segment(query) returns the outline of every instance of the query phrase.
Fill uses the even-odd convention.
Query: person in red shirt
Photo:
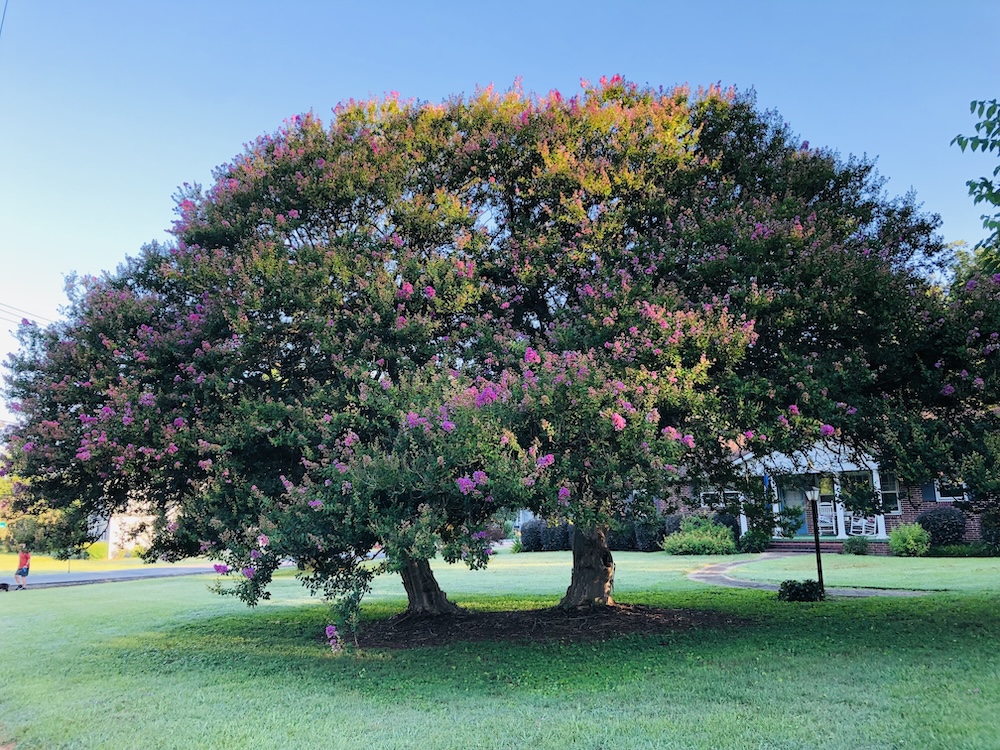
[[[17,589],[25,589],[27,585],[27,577],[29,573],[30,560],[31,556],[25,545],[20,545],[18,567],[15,573],[15,579],[18,584]]]

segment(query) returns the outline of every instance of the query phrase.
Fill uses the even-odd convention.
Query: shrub
[[[502,526],[495,522],[489,522],[483,530],[486,535],[485,539],[491,542],[499,542],[506,538]]]
[[[780,601],[797,602],[815,602],[825,600],[825,591],[817,581],[809,579],[804,581],[790,580],[783,581],[780,585],[777,596]]]
[[[542,531],[545,525],[543,521],[537,519],[533,519],[522,524],[521,529],[521,542],[524,552],[537,552],[543,550]]]
[[[870,543],[868,538],[863,536],[851,536],[843,542],[843,553],[851,555],[868,555],[870,551]]]
[[[635,547],[638,551],[647,552],[656,551],[661,549],[661,543],[665,536],[665,526],[664,519],[658,517],[655,518],[636,522],[634,527],[635,533]]]
[[[962,511],[955,507],[942,506],[924,512],[917,516],[916,522],[930,534],[930,542],[932,546],[940,546],[954,544],[960,544],[963,540],[966,529],[966,519]]]
[[[918,557],[926,554],[930,548],[930,535],[922,526],[915,524],[903,524],[893,530],[889,536],[888,546],[893,555]]]
[[[511,553],[516,554],[525,551],[522,543],[521,539],[516,539],[513,543],[511,547]]]
[[[734,540],[739,538],[741,531],[738,516],[725,512],[718,512],[711,518],[715,524],[729,528],[731,530]]]
[[[545,524],[541,530],[542,548],[545,551],[558,551],[571,549],[570,536],[570,527],[568,522],[564,521],[560,523],[551,525]]]
[[[981,538],[982,542],[1000,551],[1000,519],[992,515],[984,514],[981,518]]]
[[[94,542],[86,548],[87,558],[94,560],[104,560],[108,559],[109,553],[109,547],[108,542]]]
[[[607,537],[608,548],[613,551],[631,551],[636,549],[636,539],[635,524],[632,520],[617,521],[611,525]]]
[[[665,517],[663,522],[664,526],[664,536],[669,536],[678,532],[685,517],[682,513],[674,513]]]
[[[737,543],[737,547],[740,552],[749,553],[757,553],[764,552],[768,547],[772,540],[771,534],[759,529],[750,529],[740,537]]]
[[[731,554],[736,552],[736,546],[733,534],[730,528],[713,523],[711,519],[700,516],[691,516],[684,519],[678,532],[664,538],[661,547],[669,554],[705,555],[714,554]]]
[[[991,545],[983,541],[970,542],[972,543],[953,544],[938,546],[932,546],[928,553],[929,557],[993,557],[997,555],[997,549]]]

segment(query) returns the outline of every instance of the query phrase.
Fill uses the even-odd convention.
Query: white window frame
[[[895,506],[891,510],[884,508],[883,515],[893,515],[897,516],[902,514],[902,508],[900,483],[897,476],[890,473],[883,474],[879,473],[880,494],[883,498],[883,506],[885,502],[884,495],[887,492],[896,496]],[[891,477],[895,485],[895,489],[891,490],[886,490],[883,485],[885,481],[885,477]]]
[[[699,501],[702,508],[711,508],[717,510],[726,507],[727,501],[732,500],[739,502],[742,497],[739,492],[735,490],[727,489],[721,491],[716,489],[706,489],[699,492]],[[706,501],[706,496],[713,496],[722,501],[711,504]]]
[[[934,480],[935,500],[937,502],[950,502],[963,501],[967,499],[967,494],[964,489],[961,495],[957,496],[949,495],[942,495],[940,490],[941,484],[938,480]],[[957,487],[960,485],[952,485],[951,486]],[[960,486],[964,488],[964,484]]]

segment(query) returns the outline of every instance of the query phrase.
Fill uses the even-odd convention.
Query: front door
[[[806,498],[804,493],[799,487],[784,487],[779,484],[778,489],[779,502],[782,509],[799,507],[802,511],[801,518],[801,526],[796,532],[797,535],[808,535]]]

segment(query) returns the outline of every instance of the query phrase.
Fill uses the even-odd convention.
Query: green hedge
[[[666,537],[661,544],[662,549],[669,554],[698,555],[732,554],[737,551],[734,535],[729,527],[716,524],[711,519],[701,516],[689,516],[682,521],[680,531]]]

